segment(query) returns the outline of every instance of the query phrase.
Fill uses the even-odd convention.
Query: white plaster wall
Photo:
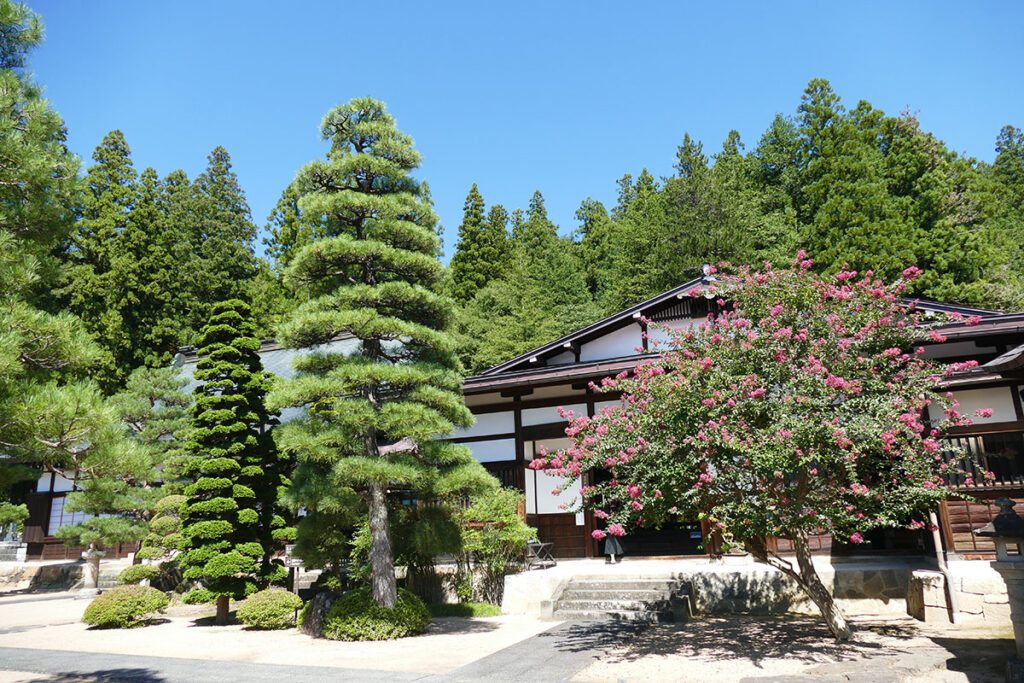
[[[516,460],[515,439],[498,439],[494,440],[471,442],[462,445],[470,449],[475,459],[480,462],[491,462]]]
[[[649,325],[648,334],[649,345],[652,351],[655,350],[655,341],[659,344],[661,349],[669,348],[670,339],[670,332],[668,328],[675,330],[684,330],[692,327],[696,327],[706,319],[685,318],[681,319],[661,322]]]
[[[454,438],[480,436],[496,434],[505,434],[514,432],[514,411],[502,411],[504,412],[483,413],[475,416],[476,422],[470,427],[453,431],[447,438]]]
[[[1017,419],[1014,409],[1012,396],[1008,387],[991,388],[955,391],[953,396],[960,404],[959,410],[963,414],[973,419],[976,424],[1013,421]],[[976,409],[992,409],[993,413],[992,418],[983,418],[975,415]]]
[[[546,408],[537,408],[527,409],[522,411],[522,424],[526,426],[562,422],[566,421],[559,414],[558,407],[550,407]],[[570,404],[562,407],[567,410],[573,410],[577,416],[587,414],[587,408],[586,404]]]
[[[622,328],[582,345],[580,355],[581,361],[591,361],[629,356],[637,354],[636,348],[642,346],[641,330],[638,323],[634,322]]]

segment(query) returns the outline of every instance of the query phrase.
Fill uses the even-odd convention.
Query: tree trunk
[[[216,610],[215,625],[228,625],[229,609],[229,604],[230,600],[229,596],[223,595],[217,597],[216,606]]]
[[[806,537],[799,536],[793,540],[798,568],[794,568],[790,562],[779,557],[768,549],[767,539],[755,539],[747,543],[748,548],[756,558],[778,569],[798,583],[798,584],[819,609],[830,630],[837,641],[846,641],[852,638],[852,630],[830,593],[822,583],[813,564]]]
[[[821,612],[827,624],[837,641],[848,641],[852,636],[852,631],[843,614],[836,604],[831,594],[822,583],[813,564],[806,538],[800,537],[793,540],[799,571],[798,581]]]
[[[388,512],[384,487],[376,483],[370,486],[368,499],[369,509],[369,524],[371,535],[370,555],[372,588],[374,600],[382,607],[393,608],[397,601],[397,588],[388,518]]]

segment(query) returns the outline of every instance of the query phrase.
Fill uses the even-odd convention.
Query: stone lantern
[[[990,564],[1001,575],[1007,587],[1008,599],[1016,644],[1017,658],[1007,663],[1007,681],[1024,682],[1024,520],[1014,510],[1015,501],[1005,497],[995,500],[1001,511],[992,522],[973,531],[977,536],[991,538],[995,546],[997,559]]]

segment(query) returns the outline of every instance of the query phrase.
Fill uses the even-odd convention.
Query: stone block
[[[985,604],[983,614],[986,622],[1001,623],[1010,623],[1011,617],[1009,604]]]

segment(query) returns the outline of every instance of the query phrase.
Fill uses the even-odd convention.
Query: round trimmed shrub
[[[154,588],[136,585],[129,585],[114,588],[102,594],[93,600],[86,609],[83,616],[83,623],[100,628],[128,628],[146,625],[145,616],[160,611],[168,605],[169,601],[165,594]]]
[[[361,588],[347,593],[334,602],[326,616],[322,635],[329,639],[350,641],[394,639],[423,633],[431,621],[429,610],[420,598],[405,589],[399,589],[396,605],[393,609],[382,608],[373,600],[371,588]]]
[[[286,590],[278,588],[271,588],[254,593],[243,602],[237,610],[236,615],[237,619],[246,625],[255,629],[268,630],[273,630],[290,628],[296,625],[296,611],[303,607],[303,601],[298,596]]]
[[[133,565],[126,568],[118,575],[117,582],[122,585],[127,584],[137,584],[144,580],[152,581],[158,578],[161,573],[159,568],[155,565],[143,565]]]
[[[217,596],[210,591],[204,588],[196,588],[191,590],[182,597],[182,602],[186,604],[203,604],[213,602]]]

